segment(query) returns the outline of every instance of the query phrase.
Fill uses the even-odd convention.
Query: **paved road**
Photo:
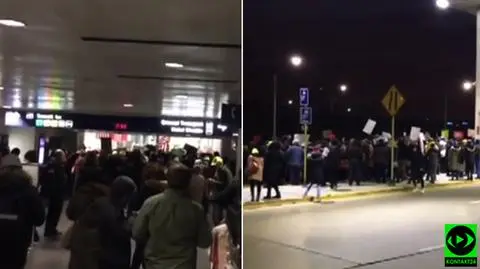
[[[320,268],[337,269],[353,268],[374,269],[400,269],[411,268],[434,269],[443,268],[443,231],[445,223],[480,223],[480,187],[451,188],[440,190],[433,190],[424,194],[417,193],[397,194],[374,198],[339,202],[332,204],[316,204],[277,208],[262,209],[244,213],[244,268],[251,269],[273,268],[280,269],[316,269]]]

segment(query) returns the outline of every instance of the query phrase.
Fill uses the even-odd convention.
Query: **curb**
[[[358,192],[337,194],[335,195],[329,194],[325,196],[321,197],[321,201],[334,201],[349,198],[372,196],[389,193],[398,193],[410,191],[414,188],[411,186],[404,186],[402,187],[393,187],[389,188]],[[305,199],[301,198],[292,198],[281,200],[271,200],[260,202],[247,202],[243,203],[243,210],[253,210],[263,208],[274,207],[278,207],[284,205],[305,204],[309,204],[314,203],[319,201],[311,197]],[[428,185],[425,187],[428,189],[435,189],[453,187],[460,187],[476,185],[480,185],[480,181],[459,181],[461,182],[440,183]]]

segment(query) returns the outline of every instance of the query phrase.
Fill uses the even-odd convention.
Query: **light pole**
[[[476,81],[480,81],[480,17],[480,0],[436,0],[436,6],[442,10],[446,10],[450,8],[454,8],[460,10],[465,11],[472,14],[476,16]],[[466,84],[467,88],[473,88],[475,85],[475,127],[476,137],[480,136],[480,85],[475,83],[470,84],[472,85]],[[469,90],[465,88],[465,86],[464,89]]]
[[[276,72],[273,76],[273,126],[272,139],[276,141],[277,135],[277,84],[277,76]],[[295,54],[291,56],[290,55],[289,62],[293,67],[298,68],[302,66],[304,61],[302,56],[298,55],[299,54]],[[289,103],[290,105],[290,100]]]

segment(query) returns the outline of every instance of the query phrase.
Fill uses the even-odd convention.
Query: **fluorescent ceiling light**
[[[184,95],[176,95],[175,98],[180,99],[188,99],[188,96]]]
[[[165,66],[171,68],[182,68],[184,67],[183,64],[170,62],[165,63]]]
[[[448,0],[437,0],[436,3],[437,7],[441,9],[448,9],[450,6],[450,1]]]
[[[3,106],[3,108],[7,109],[11,109],[13,107],[9,106]]]
[[[25,23],[18,21],[10,19],[0,19],[0,25],[3,25],[9,27],[25,27],[26,25]]]
[[[127,103],[122,105],[124,106],[123,107],[129,108],[133,107],[133,104]]]

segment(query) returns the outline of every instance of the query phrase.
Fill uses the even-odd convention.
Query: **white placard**
[[[476,137],[476,133],[475,129],[468,129],[468,137],[474,138]]]
[[[421,128],[413,126],[412,125],[410,132],[410,140],[412,141],[416,141],[420,139],[421,129]]]
[[[308,133],[306,136],[303,134],[294,134],[294,138],[293,140],[294,142],[298,142],[301,146],[304,146],[306,142],[308,146],[309,137]]]
[[[373,119],[368,119],[363,129],[363,132],[369,135],[371,135],[376,125],[376,121],[372,120]]]

